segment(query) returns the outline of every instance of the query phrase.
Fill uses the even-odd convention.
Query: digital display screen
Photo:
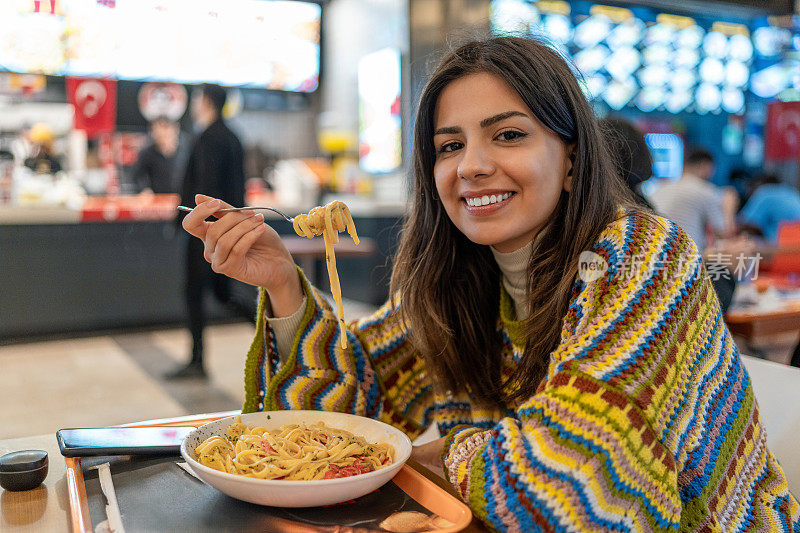
[[[0,1],[0,70],[57,75],[104,77],[132,80],[190,83],[213,82],[229,86],[252,87],[299,92],[311,92],[318,87],[321,6],[311,2],[272,0],[126,0],[61,0],[54,2],[27,0]]]
[[[640,91],[636,104],[639,109],[646,112],[654,110],[665,104],[667,96],[666,92],[663,88],[655,86],[649,86]]]
[[[396,170],[401,164],[401,57],[398,49],[386,48],[367,55],[361,58],[358,68],[359,118],[359,164],[364,171],[375,174],[386,173]]]
[[[684,147],[682,139],[678,135],[670,133],[649,133],[645,135],[645,141],[651,153],[653,161],[653,177],[660,178],[677,179],[681,176],[683,169],[683,151]]]
[[[762,19],[753,33],[753,52],[755,68],[750,78],[750,90],[759,97],[767,99],[776,98],[780,100],[793,101],[800,99],[800,17],[795,16],[778,19]]]
[[[645,7],[625,8],[584,1],[538,0],[492,0],[492,27],[496,33],[542,35],[571,58],[588,98],[605,104],[614,111],[633,106],[645,112],[654,111],[708,113],[744,113],[744,93],[750,85],[750,70],[759,46],[771,50],[787,40],[787,34],[764,30],[751,37],[750,28],[745,24],[670,14]],[[771,87],[784,82],[784,70],[766,72],[757,86],[770,93]],[[560,21],[557,27],[550,20],[557,17]]]
[[[66,26],[64,17],[55,15],[35,13],[30,10],[24,10],[23,6],[29,4],[33,7],[34,1],[28,2],[0,2],[0,69],[23,73],[32,73],[56,75],[64,73],[64,66],[66,59],[66,51],[63,39]]]

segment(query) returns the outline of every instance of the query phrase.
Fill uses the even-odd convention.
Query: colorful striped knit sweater
[[[722,318],[715,294],[691,240],[678,226],[658,217],[630,214],[607,227],[593,249],[609,266],[601,278],[587,283],[576,279],[571,306],[563,319],[560,345],[552,354],[548,373],[535,395],[503,412],[474,405],[466,394],[446,395],[435,391],[421,355],[412,347],[399,321],[397,308],[388,303],[374,315],[349,325],[347,354],[339,348],[336,318],[323,298],[303,280],[308,302],[290,355],[282,365],[276,353],[274,337],[264,318],[266,296],[262,293],[257,333],[247,359],[245,374],[246,399],[243,410],[314,409],[349,412],[385,421],[415,437],[434,421],[447,437],[442,461],[449,480],[485,524],[499,531],[800,531],[800,506],[788,490],[786,478],[767,445],[749,378]],[[509,296],[503,292],[497,330],[504,342],[503,354],[506,376],[522,353],[524,339]]]

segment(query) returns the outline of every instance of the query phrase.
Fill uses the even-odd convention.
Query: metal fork
[[[289,222],[293,222],[293,218],[287,215],[281,211],[276,209],[272,207],[267,207],[263,206],[259,207],[249,207],[229,208],[221,209],[216,211],[217,213],[222,212],[229,212],[249,210],[257,211],[260,210],[268,210],[273,212],[279,215]],[[177,206],[178,211],[192,212],[193,208],[182,206]]]

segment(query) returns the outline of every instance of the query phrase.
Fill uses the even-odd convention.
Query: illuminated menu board
[[[380,174],[395,171],[401,164],[401,57],[398,49],[386,48],[361,57],[358,67],[359,119],[359,163],[362,169],[369,173]]]
[[[718,21],[710,22],[698,21],[693,18],[638,9],[635,14],[632,9],[593,4],[578,14],[568,2],[553,0],[493,0],[491,7],[492,30],[496,33],[527,34],[546,38],[558,49],[571,58],[582,80],[585,93],[591,100],[600,100],[614,110],[633,106],[645,112],[652,111],[711,113],[743,113],[754,53],[753,42],[748,26]]]
[[[792,17],[769,17],[756,22],[753,34],[755,57],[751,79],[751,92],[762,98],[775,98],[795,101],[800,99],[800,16]]]
[[[214,82],[231,86],[255,87],[290,91],[309,92],[318,87],[321,6],[311,2],[263,0],[59,0],[52,5],[48,1],[20,0],[3,0],[0,4],[0,70],[57,75],[112,77],[120,79],[170,81],[187,83]]]

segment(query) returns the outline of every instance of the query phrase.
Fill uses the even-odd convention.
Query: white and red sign
[[[138,101],[139,109],[143,117],[149,122],[161,117],[165,117],[175,121],[179,121],[186,111],[188,103],[188,96],[186,90],[182,85],[171,83],[160,83],[150,82],[142,85],[138,95]]]
[[[85,131],[89,139],[94,138],[103,133],[109,133],[114,131],[115,127],[117,107],[117,87],[116,80],[102,79],[78,78],[66,77],[66,85],[68,102],[74,106],[74,129]]]
[[[776,160],[788,160],[800,158],[800,102],[776,102],[768,105],[765,145],[765,155],[767,159]]]

